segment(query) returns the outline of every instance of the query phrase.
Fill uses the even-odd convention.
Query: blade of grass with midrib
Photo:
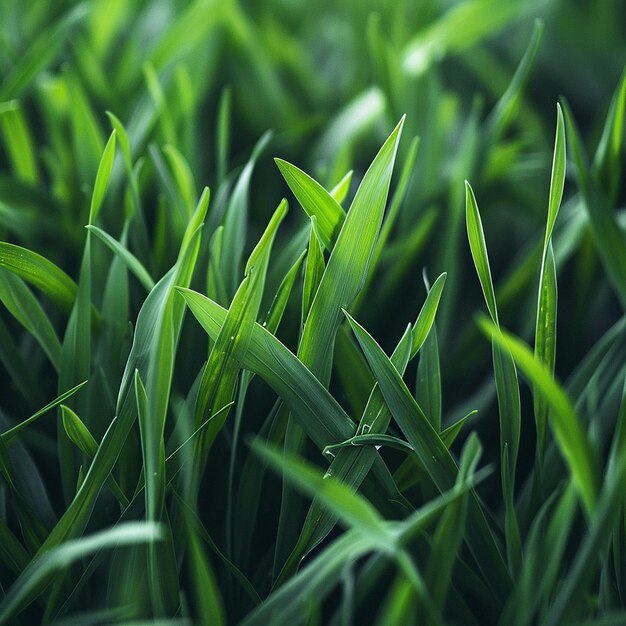
[[[552,234],[558,213],[563,193],[565,179],[566,161],[565,134],[563,115],[560,106],[557,104],[557,123],[550,186],[547,222],[542,257],[538,296],[535,336],[535,356],[544,363],[550,373],[554,373],[556,354],[557,281],[554,254],[552,247]],[[534,406],[537,434],[537,459],[540,464],[545,450],[548,407],[541,394],[534,391]]]
[[[286,182],[308,216],[316,219],[320,240],[326,250],[332,250],[346,217],[346,213],[336,199],[321,185],[307,174],[295,166],[281,159],[276,158],[275,161]]]
[[[514,361],[510,353],[493,343],[492,348],[492,355],[500,424],[500,445],[501,483],[505,506],[505,530],[508,560],[511,567],[521,561],[518,521],[514,505],[515,482],[521,425],[521,409],[519,383]],[[471,253],[492,322],[499,328],[498,312],[481,217],[473,190],[466,180],[466,226]]]
[[[237,351],[246,352],[261,303],[269,259],[276,232],[287,212],[287,202],[283,199],[276,210],[265,232],[249,257],[244,278],[239,287],[231,304],[223,324],[217,336],[201,381],[195,413],[195,424],[197,428],[210,415],[218,411],[232,400],[241,365],[232,355]],[[226,414],[217,419],[213,420],[198,438],[195,452],[197,479],[202,470],[213,442],[225,422]]]
[[[30,283],[49,297],[66,312],[70,310],[76,297],[77,285],[66,273],[44,257],[32,251],[14,244],[0,242],[0,266],[14,273],[24,280]]]
[[[497,344],[511,353],[517,364],[545,399],[549,406],[549,422],[554,432],[555,439],[567,464],[582,501],[588,513],[592,513],[597,497],[597,465],[594,451],[582,428],[580,419],[570,401],[544,364],[536,357],[523,342],[483,318],[480,322],[481,329]]]
[[[387,523],[374,506],[363,496],[332,476],[324,475],[316,468],[295,457],[282,454],[257,440],[253,443],[253,450],[272,465],[275,470],[282,470],[284,478],[311,497],[320,499],[341,521],[343,525],[353,529],[367,538],[378,553],[392,557],[397,567],[401,569],[411,582],[420,602],[428,611],[428,616],[436,624],[440,623],[430,599],[426,594],[423,580],[413,560],[399,545],[401,533],[396,531],[392,524]]]

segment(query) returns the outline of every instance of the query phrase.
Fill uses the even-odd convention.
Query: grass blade
[[[499,346],[509,351],[518,365],[533,384],[544,397],[550,408],[550,422],[558,445],[568,466],[581,498],[588,513],[593,511],[597,496],[597,467],[593,451],[582,428],[581,423],[568,397],[554,380],[551,374],[543,363],[537,359],[523,342],[485,320],[481,319],[480,325],[484,333],[491,338]]]

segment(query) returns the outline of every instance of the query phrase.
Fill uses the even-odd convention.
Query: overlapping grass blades
[[[625,493],[626,259],[623,169],[626,92],[620,2],[574,3],[479,0],[360,3],[193,0],[22,2],[0,1],[0,369],[0,623],[329,624],[624,624],[626,589]]]

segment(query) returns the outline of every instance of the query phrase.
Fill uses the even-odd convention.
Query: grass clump
[[[623,170],[626,73],[609,51],[624,51],[626,37],[606,14],[622,10],[618,0],[580,10],[568,3],[474,0],[455,2],[334,3],[153,0],[135,3],[89,0],[79,3],[5,2],[0,9],[0,359],[4,384],[0,410],[0,624],[196,623],[201,624],[626,624],[624,504],[626,500],[626,247]]]

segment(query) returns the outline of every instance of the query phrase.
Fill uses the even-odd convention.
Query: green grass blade
[[[417,353],[421,348],[433,329],[434,322],[447,276],[444,271],[435,281],[432,286],[428,291],[427,297],[414,325],[411,337],[410,359],[414,358]]]
[[[342,178],[333,188],[330,192],[330,194],[338,204],[342,204],[346,198],[349,192],[353,176],[353,170],[349,170]]]
[[[590,518],[590,529],[583,542],[580,546],[566,580],[562,585],[543,623],[547,625],[556,625],[570,619],[574,609],[585,595],[585,590],[598,566],[598,559],[606,559],[613,530],[623,531],[623,525],[621,520],[626,492],[626,393],[623,391],[616,429],[606,473],[604,477],[604,484],[596,506]]]
[[[565,131],[563,113],[560,106],[557,103],[557,124],[553,158],[549,198],[547,225],[544,243],[544,250],[547,249],[547,245],[551,238],[554,225],[557,217],[561,202],[565,180],[566,162]]]
[[[239,350],[246,352],[249,344],[262,299],[269,258],[276,232],[287,212],[287,204],[284,199],[276,210],[265,232],[248,259],[245,276],[234,297],[223,325],[217,336],[201,381],[195,416],[196,427],[207,417],[232,400],[237,380],[241,367],[233,355]],[[196,457],[199,471],[205,462],[213,441],[225,423],[226,414],[211,422],[198,441]]]
[[[518,380],[514,362],[510,354],[494,345],[492,353],[500,419],[500,448],[501,462],[506,446],[509,464],[507,471],[510,483],[502,488],[513,491],[515,477],[521,425],[521,412]],[[492,322],[499,328],[498,313],[481,218],[472,188],[466,180],[466,225],[472,255]]]
[[[213,571],[202,546],[200,542],[200,534],[198,530],[198,521],[188,507],[181,505],[180,510],[182,511],[189,552],[189,565],[190,575],[193,582],[196,611],[196,618],[203,623],[219,626],[226,623],[224,614],[224,610],[219,588]]]
[[[331,372],[333,347],[337,330],[343,319],[341,309],[349,306],[358,294],[367,274],[369,264],[382,221],[396,153],[404,121],[402,119],[381,148],[365,175],[359,187],[333,249],[306,321],[297,355],[323,383],[327,384]]]
[[[187,216],[190,217],[194,209],[197,202],[196,187],[192,171],[189,165],[181,153],[172,145],[168,144],[162,149],[167,158],[175,180],[177,189],[186,212]]]
[[[242,621],[242,626],[259,626],[279,620],[283,623],[299,624],[304,622],[303,610],[309,601],[319,602],[330,592],[340,579],[343,570],[348,563],[353,563],[373,549],[372,544],[360,534],[353,531],[345,534],[333,542],[312,561],[278,590],[271,595]]]
[[[405,441],[393,436],[382,434],[361,434],[353,437],[343,442],[325,447],[322,452],[326,457],[334,458],[339,449],[351,446],[363,446],[367,445],[374,446],[387,446],[403,452],[414,452],[413,447]]]
[[[275,337],[259,324],[255,323],[247,350],[243,351],[235,344],[233,357],[238,359],[243,367],[260,376],[273,387],[298,418],[303,428],[320,449],[329,444],[345,440],[354,434],[354,425],[352,421],[329,393],[296,356]],[[193,314],[212,340],[217,338],[226,320],[227,311],[208,298],[192,290],[180,289],[186,303]]]
[[[121,383],[117,403],[116,416],[109,425],[80,489],[41,547],[40,555],[71,537],[81,534],[90,518],[96,498],[119,456],[123,445],[135,421],[136,415],[136,403],[132,388],[135,370],[147,371],[158,319],[169,306],[173,309],[176,324],[179,329],[185,307],[174,298],[174,285],[185,286],[189,284],[199,250],[198,231],[208,207],[209,192],[205,190],[184,236],[176,265],[157,284],[147,297],[138,316],[133,344]]]
[[[394,473],[394,479],[397,484],[400,491],[403,492],[421,481],[427,474],[417,455],[412,455],[407,457]],[[444,430],[440,433],[441,439],[448,449],[453,445],[463,426],[469,418],[475,415],[478,411],[474,410]]]
[[[221,264],[225,284],[230,296],[234,295],[240,281],[242,261],[246,238],[248,215],[248,208],[251,179],[257,160],[262,152],[271,140],[272,133],[265,133],[257,143],[249,160],[244,167],[231,194],[225,213],[223,221],[224,231]]]
[[[323,473],[303,461],[289,455],[279,453],[256,440],[253,445],[253,450],[277,471],[282,473],[283,477],[294,484],[312,498],[319,498],[350,528],[357,530],[370,540],[372,544],[377,545],[382,549],[393,551],[393,537],[386,528],[381,517],[374,507],[364,498],[331,476],[324,477]]]
[[[86,456],[91,460],[97,452],[98,445],[93,436],[76,413],[71,409],[65,405],[61,405],[61,414],[64,430],[68,437],[79,449]],[[125,508],[129,505],[129,501],[119,486],[112,474],[107,480],[107,484],[122,507]]]
[[[337,520],[317,499],[310,507],[296,546],[287,560],[277,582],[287,576],[294,570],[302,556],[327,536]],[[418,349],[432,326],[446,276],[442,274],[430,291],[417,319],[413,331],[409,328],[400,341],[392,357],[395,366],[404,371],[411,356],[413,346]],[[348,485],[355,489],[359,487],[369,472],[377,453],[371,448],[363,448],[355,450],[345,448],[337,451],[328,471]],[[358,426],[357,433],[384,434],[388,427],[390,416],[379,389],[375,386],[372,390]]]
[[[0,242],[0,266],[12,272],[44,293],[64,310],[70,310],[76,297],[77,285],[63,270],[44,257],[30,250],[10,243]]]
[[[626,115],[626,67],[614,93],[606,119],[602,135],[593,160],[593,173],[599,184],[606,194],[610,201],[614,202],[620,186],[621,172],[621,152],[624,141],[623,137],[624,131],[624,119]]]
[[[244,368],[260,376],[276,391],[292,412],[299,425],[321,451],[326,445],[346,440],[354,434],[355,427],[353,422],[337,402],[297,357],[261,325],[255,324],[247,351],[243,352],[236,345],[234,356]],[[224,323],[227,311],[204,296],[191,290],[180,290],[193,314],[212,339],[217,337]],[[374,476],[384,489],[389,489],[389,473],[382,461],[375,455]],[[393,501],[398,499],[397,490],[385,496]]]
[[[345,219],[345,212],[338,201],[316,181],[307,174],[295,166],[279,158],[274,160],[285,180],[308,216],[316,218],[321,243],[328,250],[332,250],[339,232]]]
[[[584,205],[589,216],[591,230],[595,246],[610,281],[621,302],[622,306],[626,307],[626,286],[622,278],[626,273],[626,253],[625,236],[617,222],[609,201],[605,194],[597,185],[590,175],[591,168],[576,124],[567,104],[563,102],[563,109],[567,126],[568,139],[576,170],[578,185],[584,201]]]
[[[304,280],[302,292],[302,319],[305,321],[309,313],[318,288],[325,270],[325,262],[322,248],[317,233],[317,217],[314,215],[310,217],[311,222],[311,226],[305,267]]]
[[[101,157],[96,176],[91,202],[89,216],[89,224],[93,224],[96,220],[102,204],[113,166],[115,156],[116,138],[116,131],[113,130],[108,140]]]
[[[54,368],[58,371],[61,352],[61,345],[53,326],[45,311],[25,284],[23,280],[11,272],[0,268],[0,300],[11,313],[37,341],[44,351]]]
[[[488,146],[494,146],[511,122],[520,105],[522,90],[530,75],[534,65],[543,35],[544,23],[541,19],[535,19],[531,39],[523,56],[509,85],[490,113],[485,123]]]
[[[11,101],[0,105],[0,127],[4,136],[4,143],[14,172],[17,179],[22,180],[30,184],[34,184],[39,180],[39,175],[32,135],[22,109],[18,101]]]
[[[217,131],[216,152],[217,174],[218,185],[222,183],[226,175],[228,168],[228,161],[231,138],[232,93],[231,88],[227,87],[221,93],[217,117]]]
[[[501,330],[482,318],[480,326],[487,336],[491,337],[495,344],[510,352],[517,364],[535,387],[544,397],[550,408],[550,422],[558,445],[562,453],[588,513],[593,511],[597,496],[597,469],[594,452],[582,428],[580,419],[570,401],[544,364],[536,358],[525,344],[505,331]]]
[[[111,529],[105,530],[83,538],[66,542],[37,559],[31,562],[11,588],[0,605],[0,624],[6,623],[13,617],[29,602],[39,594],[43,584],[53,576],[68,567],[72,562],[102,549],[159,541],[162,537],[159,525],[146,522],[128,522]]]
[[[43,415],[52,409],[60,405],[87,384],[87,380],[81,383],[63,393],[32,415],[15,426],[4,432],[0,436],[4,444],[9,444],[19,433],[22,430],[31,424]]]
[[[498,325],[498,317],[494,290],[489,263],[482,223],[475,196],[470,184],[466,181],[465,185],[466,191],[466,221],[468,237],[471,252],[490,316],[494,323]]]
[[[154,286],[154,281],[142,263],[119,241],[98,227],[90,224],[85,227],[100,239],[124,264],[128,270],[134,274],[137,279],[149,293]]]
[[[275,334],[283,317],[287,304],[300,270],[301,265],[307,253],[303,251],[286,274],[280,284],[265,319],[264,326],[273,334]]]
[[[541,361],[552,375],[554,374],[556,355],[557,292],[557,281],[555,261],[552,243],[549,241],[542,265],[535,337],[535,357]],[[537,452],[540,459],[542,459],[545,451],[548,414],[548,406],[546,400],[540,393],[534,393],[534,409],[537,432]]]

